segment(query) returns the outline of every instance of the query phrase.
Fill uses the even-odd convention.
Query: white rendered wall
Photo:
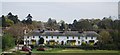
[[[75,45],[81,45],[82,42],[86,42],[86,40],[88,44],[89,42],[89,40],[93,40],[96,42],[94,42],[95,44],[98,40],[97,39],[97,37],[93,37],[93,39],[91,37],[87,37],[87,40],[86,37],[80,37],[80,39],[78,39],[78,36],[74,36],[74,39],[73,38],[73,36],[68,36],[68,39],[67,38],[67,36],[58,36],[58,39],[57,36],[53,36],[53,39],[52,36],[48,36],[48,38],[45,37],[47,36],[40,36],[40,37],[38,36],[34,36],[34,39],[33,36],[29,36],[29,39],[28,36],[24,36],[24,45],[25,44],[27,43],[25,41],[28,40],[30,45],[31,44],[32,44],[31,40],[36,40],[36,43],[37,45],[40,38],[41,37],[43,37],[44,39],[44,43],[46,43],[46,41],[53,40],[55,40],[56,43],[57,41],[61,44],[62,41],[64,41],[64,45],[67,41],[68,40],[77,40],[76,41]],[[80,44],[78,44],[78,41],[80,41]]]

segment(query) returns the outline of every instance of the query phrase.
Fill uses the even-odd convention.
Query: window
[[[87,45],[87,41],[85,41],[86,43]]]
[[[41,36],[38,37],[41,38]]]
[[[68,39],[69,39],[68,35],[67,38]]]
[[[53,38],[53,36],[50,37]]]
[[[46,40],[48,37],[49,36],[46,36]]]
[[[29,36],[26,37],[29,38]]]
[[[80,39],[80,36],[77,38]]]
[[[57,36],[57,39],[59,39],[59,36]]]
[[[74,40],[74,35],[73,38]]]
[[[88,38],[86,37],[85,37],[86,39]]]
[[[64,41],[61,41],[61,45],[65,44],[64,43]]]
[[[35,36],[32,37],[35,38]]]
[[[80,44],[80,41],[78,41],[78,44]]]
[[[49,44],[49,41],[46,40],[46,44]]]
[[[48,42],[46,39],[46,44]]]
[[[89,43],[94,43],[94,40],[89,40]]]

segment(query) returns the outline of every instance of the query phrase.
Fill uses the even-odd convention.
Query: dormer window
[[[78,33],[83,33],[83,31],[78,31]]]
[[[44,33],[44,30],[40,30],[40,33]]]
[[[90,38],[93,39],[93,37]]]
[[[64,31],[60,31],[59,33],[64,33]]]

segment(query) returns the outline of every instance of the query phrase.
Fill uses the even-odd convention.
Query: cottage
[[[88,44],[92,43],[93,44],[97,43],[98,39],[97,41],[98,34],[96,32],[92,31],[86,31],[82,32],[74,31],[63,31],[65,32],[61,31],[33,31],[24,36],[24,45],[38,45],[42,43],[40,43],[40,39],[43,39],[44,42],[41,44],[44,44],[48,45],[46,44],[51,45],[58,45],[56,44],[61,45],[69,45],[76,46],[81,45],[84,41],[84,43]]]

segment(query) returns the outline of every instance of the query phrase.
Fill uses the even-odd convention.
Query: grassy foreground
[[[70,55],[120,55],[120,51],[110,50],[88,50],[74,49],[58,49],[57,48],[53,49],[44,51],[37,51],[33,50],[32,53],[35,55],[67,55],[65,54]]]
[[[41,51],[37,51],[33,50],[32,53],[119,53],[120,51],[110,50],[88,50],[76,49],[50,49],[52,50]]]
[[[52,49],[44,51],[36,51],[35,48],[32,52],[32,55],[120,55],[120,51],[110,50],[88,50],[74,49],[60,49],[54,48],[56,49]],[[25,55],[27,53],[25,52],[19,52],[23,55]],[[9,53],[9,55],[10,55],[10,54]]]

